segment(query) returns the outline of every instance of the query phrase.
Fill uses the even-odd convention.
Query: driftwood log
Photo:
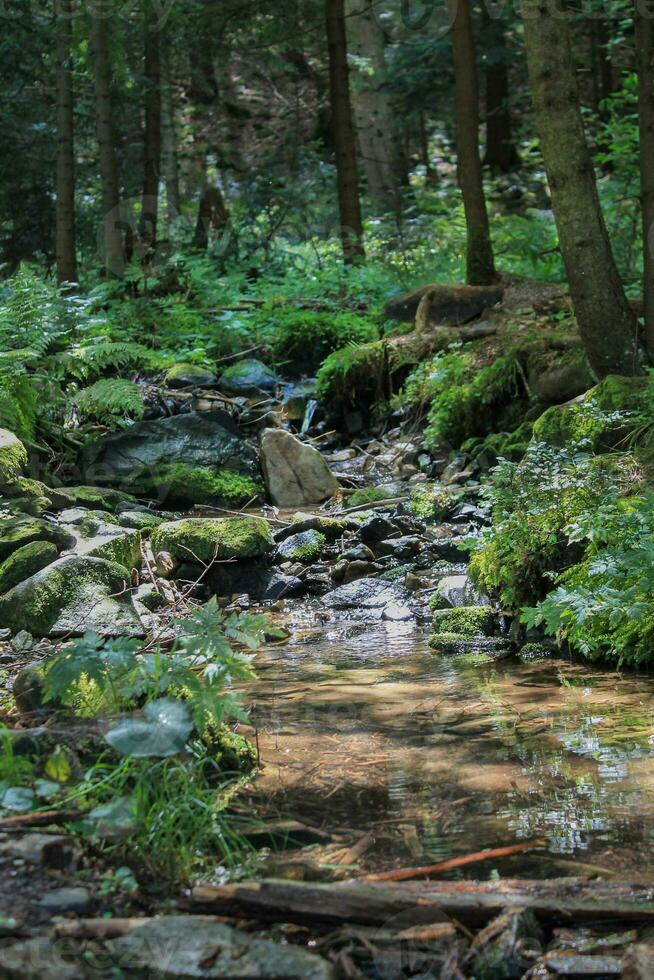
[[[482,926],[507,908],[531,910],[540,921],[551,923],[654,923],[654,880],[628,882],[566,878],[547,880],[508,880],[500,882],[432,882],[395,885],[349,883],[319,884],[277,880],[238,883],[217,887],[203,886],[194,888],[190,897],[193,910],[226,915],[233,914],[263,921],[305,923],[319,922],[381,925],[397,915],[415,910],[423,917],[426,911],[433,910],[435,921],[442,921],[445,916],[474,927]]]

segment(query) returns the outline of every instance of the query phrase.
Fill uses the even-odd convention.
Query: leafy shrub
[[[529,626],[543,625],[548,634],[569,642],[572,647],[592,659],[608,658],[632,665],[639,665],[651,661],[654,648],[654,496],[650,492],[643,498],[613,500],[589,510],[564,529],[570,542],[584,542],[584,559],[555,578],[557,586],[539,605],[524,612],[523,618]]]
[[[324,313],[284,307],[276,307],[263,312],[259,324],[263,337],[267,338],[276,358],[289,364],[291,368],[307,373],[313,372],[330,353],[351,344],[359,345],[378,339],[378,328],[370,318],[356,313],[339,311]]]

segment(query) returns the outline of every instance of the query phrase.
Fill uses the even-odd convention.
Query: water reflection
[[[624,869],[639,843],[637,870],[645,870],[654,857],[647,824],[654,809],[654,682],[648,677],[604,674],[587,665],[559,660],[522,664],[512,661],[472,664],[433,654],[427,646],[425,630],[413,624],[354,621],[350,613],[341,613],[325,622],[324,611],[298,604],[292,641],[261,653],[258,681],[251,687],[252,711],[265,768],[257,782],[257,797],[264,810],[326,827],[330,831],[373,830],[376,842],[362,863],[372,869],[392,866],[393,861],[430,863],[462,852],[534,838],[546,840],[549,857],[539,856],[540,864],[556,857],[601,860],[602,866]]]

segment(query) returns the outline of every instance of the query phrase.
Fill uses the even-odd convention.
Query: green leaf
[[[148,703],[141,717],[128,718],[109,731],[105,736],[108,743],[122,754],[137,758],[154,757],[165,757],[177,754],[183,749],[193,728],[193,721],[189,709],[183,702],[172,699],[161,699]]]

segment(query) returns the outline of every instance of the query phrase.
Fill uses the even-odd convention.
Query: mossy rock
[[[22,517],[15,517],[0,521],[0,561],[4,561],[19,548],[36,541],[46,541],[54,543],[58,550],[69,550],[75,546],[75,537],[68,531],[48,521],[36,518]]]
[[[443,631],[431,634],[428,641],[430,648],[439,653],[455,656],[457,664],[461,666],[474,666],[487,662],[504,658],[511,649],[511,644],[504,638],[477,636],[472,637],[463,633]]]
[[[166,518],[150,512],[144,511],[123,511],[118,518],[118,522],[121,527],[129,528],[140,531],[143,536],[147,536],[157,527],[164,523]]]
[[[144,492],[150,494],[163,504],[184,506],[189,503],[206,504],[236,508],[261,499],[265,491],[262,483],[252,477],[226,469],[216,470],[206,467],[198,467],[182,463],[177,463],[160,467],[148,476],[144,483]]]
[[[432,622],[435,633],[454,633],[471,638],[480,636],[485,637],[491,636],[497,631],[498,619],[496,611],[491,606],[465,606],[455,608],[437,609],[433,611]]]
[[[28,463],[28,456],[25,447],[18,437],[8,430],[0,428],[0,487],[7,487],[14,483],[21,475]]]
[[[381,487],[370,487],[357,490],[347,499],[347,507],[361,506],[383,501],[388,499],[392,499],[397,496],[397,492],[393,490],[388,490]]]
[[[446,519],[456,504],[458,496],[452,489],[432,484],[425,483],[416,485],[411,492],[410,501],[410,508],[414,516],[426,521],[440,522]]]
[[[20,582],[39,571],[57,559],[58,553],[57,547],[54,543],[46,541],[34,541],[14,551],[0,566],[0,594],[7,592]]]
[[[14,632],[25,629],[35,636],[49,636],[80,635],[89,630],[110,636],[141,636],[145,632],[129,596],[130,572],[122,566],[99,558],[70,555],[58,559],[20,583],[0,598],[0,621]]]
[[[216,377],[213,372],[199,365],[188,363],[181,363],[175,365],[169,369],[164,378],[164,384],[172,388],[177,388],[190,386],[209,387],[216,384]]]
[[[91,512],[81,523],[68,525],[68,529],[75,537],[75,550],[78,555],[95,557],[118,563],[128,569],[139,567],[141,556],[141,536],[140,531],[120,526],[114,517],[108,522]]]
[[[93,510],[105,510],[113,513],[120,504],[136,502],[136,498],[130,494],[115,489],[81,485],[65,488],[65,493],[71,497],[74,505],[83,506]]]
[[[347,518],[341,519],[308,514],[299,512],[291,516],[291,525],[310,525],[310,527],[298,527],[298,531],[303,530],[315,530],[322,534],[328,542],[333,542],[342,537],[349,527],[349,522]],[[286,536],[290,536],[290,533],[294,533],[291,526],[288,530]]]
[[[280,383],[280,378],[272,368],[255,358],[248,358],[231,365],[224,371],[220,378],[220,389],[228,395],[238,396],[259,395],[263,393],[272,394]]]
[[[608,376],[574,403],[550,408],[537,419],[533,427],[533,438],[535,442],[542,442],[561,447],[568,445],[595,451],[615,449],[630,432],[651,421],[654,404],[654,380],[647,377]]]
[[[5,490],[6,495],[11,498],[22,498],[33,501],[38,505],[45,500],[45,509],[57,511],[74,505],[74,497],[62,490],[49,487],[41,481],[19,477],[12,486]]]
[[[256,517],[220,518],[193,518],[161,524],[153,533],[151,540],[153,551],[167,551],[180,561],[199,561],[207,564],[214,560],[261,558],[267,556],[275,547],[268,522]]]
[[[278,555],[287,560],[308,564],[317,560],[321,557],[326,541],[325,536],[317,530],[308,530],[289,536],[278,545]]]

